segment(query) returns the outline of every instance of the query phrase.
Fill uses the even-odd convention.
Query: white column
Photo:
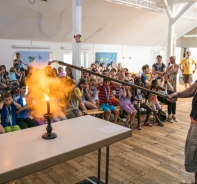
[[[72,64],[76,66],[81,66],[81,43],[76,43],[76,39],[75,41],[74,35],[81,34],[81,15],[82,11],[81,4],[81,0],[72,0]],[[74,79],[79,80],[79,79],[81,76],[81,72],[76,70],[73,70],[73,73]]]
[[[174,47],[173,49],[174,45],[173,43],[174,41],[174,25],[172,19],[169,19],[169,23],[168,34],[168,40],[167,55],[167,61],[169,58],[173,53]]]

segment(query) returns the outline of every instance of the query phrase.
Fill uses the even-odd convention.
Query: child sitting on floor
[[[6,133],[9,132],[20,130],[20,127],[17,125],[16,120],[16,115],[15,113],[16,109],[20,109],[21,107],[21,105],[13,101],[11,94],[12,93],[6,92],[4,92],[1,97],[2,98],[3,104],[1,111],[1,123],[4,128]]]
[[[131,105],[131,99],[132,95],[130,90],[130,86],[123,85],[121,89],[120,88],[119,97],[119,102],[120,100],[119,104],[120,106],[127,114],[125,125],[127,127],[128,127],[132,128],[132,124],[134,120],[136,113],[137,112],[133,105],[132,103]],[[123,81],[129,83],[129,81],[127,80]]]
[[[114,115],[114,123],[117,123],[118,115],[119,114],[115,107],[115,106],[112,105],[112,92],[115,88],[111,83],[109,79],[104,78],[103,81],[103,85],[102,85],[98,87],[99,93],[99,100],[100,108],[103,109],[106,120],[109,121],[111,113],[111,111]]]

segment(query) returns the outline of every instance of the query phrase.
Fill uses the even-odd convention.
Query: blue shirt
[[[4,104],[2,109],[1,112],[1,123],[4,128],[8,126],[12,126],[16,125],[16,114],[15,116],[16,106],[13,104],[12,104],[8,107],[4,106],[6,105]]]
[[[29,110],[28,109],[24,109],[26,110],[22,110],[18,115],[17,118],[29,118]],[[21,107],[25,106],[26,104],[26,99],[24,98],[20,95],[21,96],[17,96],[15,99],[16,102],[21,105]]]
[[[163,69],[167,67],[166,66],[163,62],[161,66],[162,67],[158,67],[158,66],[155,62],[155,65],[154,63],[152,67],[154,67],[155,71],[162,72],[163,72]]]
[[[148,77],[146,75],[142,74],[141,79],[142,83],[146,86],[147,86],[145,82],[147,79],[148,81]]]

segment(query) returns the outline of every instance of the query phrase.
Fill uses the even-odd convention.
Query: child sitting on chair
[[[148,101],[149,105],[154,111],[154,115],[158,124],[158,126],[164,127],[163,123],[162,122],[159,118],[160,113],[161,111],[161,107],[158,101],[157,96],[156,94],[150,93],[148,96]],[[162,87],[158,86],[158,82],[157,80],[153,80],[151,85],[150,90],[158,92],[156,91],[161,90],[162,90]],[[157,111],[158,109],[158,113],[157,115]]]
[[[16,120],[16,115],[15,113],[16,109],[20,109],[21,107],[21,105],[13,101],[11,94],[12,93],[6,92],[4,92],[1,97],[2,98],[3,104],[1,111],[1,123],[4,128],[6,133],[9,132],[20,130],[20,127],[17,125]]]
[[[114,115],[114,123],[117,123],[118,115],[119,114],[115,107],[115,106],[112,105],[112,91],[116,88],[110,83],[112,82],[108,79],[104,78],[103,81],[103,85],[102,85],[98,87],[99,93],[99,100],[100,108],[103,109],[106,120],[109,121],[111,113],[111,111]]]
[[[119,104],[120,106],[127,114],[125,125],[127,127],[128,127],[132,128],[132,124],[133,122],[137,111],[136,110],[131,102],[131,99],[132,95],[130,90],[130,86],[123,85],[121,89],[120,88],[119,97],[119,102],[120,100]],[[129,84],[129,81],[127,80],[123,81],[126,82]]]

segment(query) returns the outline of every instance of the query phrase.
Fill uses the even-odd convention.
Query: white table
[[[109,151],[109,145],[111,144],[129,137],[132,135],[132,130],[97,118],[90,116],[85,116],[77,118],[58,122],[52,124],[53,132],[57,134],[57,139],[47,140],[42,139],[42,134],[46,132],[46,127],[45,125],[24,130],[0,135],[0,183],[8,182],[21,177],[38,171],[74,158],[79,156],[90,152],[95,150],[99,150],[98,161],[100,162],[100,155],[101,148],[107,146],[107,154],[106,177],[107,177],[105,182],[108,183]],[[100,163],[98,163],[98,177],[100,181]],[[111,133],[106,130],[110,127],[112,131]]]

